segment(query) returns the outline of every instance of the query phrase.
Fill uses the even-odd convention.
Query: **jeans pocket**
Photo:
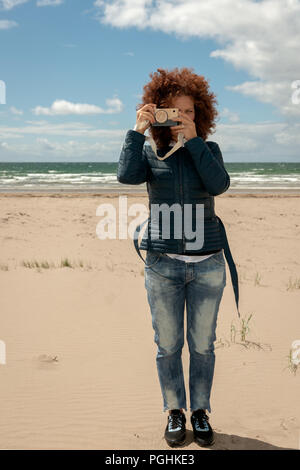
[[[221,251],[216,253],[209,258],[211,260],[217,264],[223,266],[225,266],[225,260],[224,256],[223,251]]]
[[[151,267],[157,264],[161,257],[161,253],[152,251],[147,251],[146,259],[145,268],[150,267]]]

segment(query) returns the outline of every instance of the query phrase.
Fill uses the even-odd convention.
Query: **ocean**
[[[78,192],[117,191],[126,189],[137,191],[146,191],[146,184],[134,185],[125,185],[118,182],[116,177],[117,163],[99,162],[61,162],[57,163],[43,162],[0,162],[0,192],[26,192],[39,191]],[[231,180],[231,185],[228,191],[240,192],[279,191],[300,191],[300,163],[283,162],[271,163],[226,163],[225,164]]]

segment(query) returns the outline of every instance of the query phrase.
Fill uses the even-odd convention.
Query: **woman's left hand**
[[[176,118],[176,120],[182,122],[179,125],[170,127],[171,132],[173,140],[176,141],[178,140],[178,134],[179,132],[183,133],[186,140],[189,140],[195,137],[197,137],[196,126],[195,128],[195,123],[190,117],[183,113],[179,113],[179,117]]]

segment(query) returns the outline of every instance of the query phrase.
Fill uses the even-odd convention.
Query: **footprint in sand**
[[[43,354],[39,356],[38,357],[38,361],[43,363],[47,363],[58,362],[58,356],[56,355],[49,355]]]

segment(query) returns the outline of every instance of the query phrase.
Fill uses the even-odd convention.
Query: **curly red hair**
[[[142,97],[143,103],[136,106],[136,110],[149,103],[154,103],[159,107],[171,107],[171,102],[174,97],[185,95],[192,97],[195,105],[195,125],[197,134],[205,141],[207,137],[216,126],[215,120],[218,115],[216,107],[217,102],[215,94],[209,91],[209,85],[204,76],[198,75],[193,72],[194,69],[185,67],[180,70],[177,67],[170,71],[166,69],[157,68],[157,72],[149,73],[151,80],[143,87],[144,93]],[[167,147],[172,139],[169,127],[154,127],[150,126],[150,134],[155,141],[158,148],[162,148]]]

